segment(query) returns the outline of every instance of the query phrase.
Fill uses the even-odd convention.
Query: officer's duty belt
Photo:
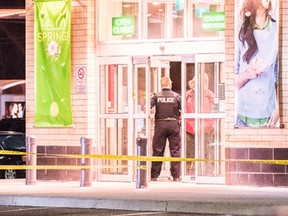
[[[172,120],[177,121],[179,121],[175,118],[167,117],[168,118],[161,119],[157,119],[157,121],[174,121]]]

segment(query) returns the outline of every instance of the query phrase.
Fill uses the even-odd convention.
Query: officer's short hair
[[[161,86],[164,87],[171,87],[171,83],[172,83],[171,79],[167,76],[163,76],[161,79]]]

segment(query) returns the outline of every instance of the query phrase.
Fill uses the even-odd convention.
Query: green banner
[[[70,33],[71,11],[71,0],[34,0],[35,14],[34,13],[35,27],[35,84],[36,82],[35,91],[35,127],[60,127],[72,125],[72,116],[70,96],[70,78],[71,70]]]

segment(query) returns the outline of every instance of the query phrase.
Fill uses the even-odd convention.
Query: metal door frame
[[[185,89],[187,81],[186,78],[186,63],[195,63],[195,76],[198,71],[198,63],[225,62],[225,54],[196,54],[194,55],[188,55],[182,56],[181,65],[181,74],[182,78],[181,83],[182,86],[181,91],[181,95],[185,95],[186,89]],[[184,151],[185,147],[185,139],[182,137],[185,137],[185,119],[188,118],[202,119],[204,118],[225,119],[225,113],[216,113],[204,114],[198,113],[197,107],[196,105],[195,110],[196,114],[193,114],[182,112],[181,131],[181,137],[184,139],[181,139],[182,153],[183,157],[185,157]],[[206,183],[221,184],[225,184],[225,176],[214,177],[202,176],[198,176],[198,166],[196,160],[195,165],[195,179],[190,176],[184,175],[185,172],[184,167],[186,166],[182,166],[182,181],[185,182]],[[184,111],[185,104],[185,100],[182,96],[181,106]],[[198,145],[195,145],[195,157],[198,158]],[[195,135],[199,127],[198,122],[199,121],[195,121],[195,129],[196,127]],[[199,82],[197,78],[195,84],[197,92],[198,90]],[[199,101],[199,94],[196,94],[195,101]],[[199,143],[198,136],[195,136],[195,143]],[[217,87],[218,89],[218,84]]]
[[[224,62],[225,54],[196,54],[194,55],[180,55],[176,57],[174,56],[149,56],[144,56],[104,57],[97,58],[97,68],[100,69],[100,65],[118,64],[127,65],[128,67],[128,94],[133,94],[133,84],[136,80],[133,80],[133,73],[135,72],[135,68],[140,67],[145,67],[146,69],[145,75],[146,83],[145,83],[147,95],[146,100],[146,113],[138,114],[133,113],[134,107],[133,97],[128,96],[128,113],[122,114],[101,114],[99,109],[97,121],[98,126],[100,123],[100,119],[115,118],[128,118],[128,137],[136,138],[135,135],[136,135],[134,123],[134,119],[145,119],[146,123],[146,135],[148,143],[147,150],[148,157],[151,151],[150,142],[151,138],[150,129],[150,121],[154,116],[150,116],[150,94],[151,96],[150,87],[150,67],[158,65],[161,69],[161,60],[163,61],[171,59],[181,62],[181,94],[185,96],[186,86],[186,77],[185,64],[190,63],[195,63],[195,74],[198,70],[198,63],[213,62]],[[136,161],[130,161],[127,162],[129,166],[128,171],[128,175],[109,175],[101,174],[99,170],[97,174],[100,181],[133,181],[135,172],[135,167]],[[225,119],[225,113],[201,114],[194,114],[182,113],[182,119],[191,118],[218,118]],[[224,183],[224,177],[213,178],[209,177],[197,176],[197,165],[196,168],[196,176],[195,183]],[[128,139],[128,155],[136,155],[136,139]],[[184,175],[184,166],[182,166],[182,182],[191,182],[188,177]],[[100,105],[100,85],[98,85],[98,89],[96,97]],[[184,137],[185,133],[184,121],[182,121],[181,136]],[[182,151],[182,155],[184,155],[184,150],[185,140],[181,139]],[[97,142],[100,148],[100,128],[98,128],[98,138]],[[186,106],[184,101],[182,98],[182,107]],[[95,82],[100,82],[99,77]],[[157,73],[161,78],[161,73]],[[196,144],[198,141],[196,135]],[[151,174],[148,171],[148,176]]]
[[[154,118],[154,114],[151,114],[150,105],[150,98],[153,92],[157,92],[161,90],[160,79],[161,81],[161,74],[163,67],[165,70],[165,75],[169,75],[169,70],[168,72],[169,67],[168,60],[160,57],[150,56],[135,56],[132,61],[134,69],[133,72],[134,73],[138,70],[136,69],[142,67],[146,69],[145,71],[146,89],[146,113],[142,114],[133,114],[133,120],[138,119],[145,118],[146,124],[147,151],[147,156],[152,155],[152,136],[151,131],[152,129],[151,122]],[[167,175],[168,179],[170,171],[170,164],[168,165],[163,162],[162,170],[160,178]],[[156,83],[152,84],[151,77],[153,75],[152,68],[157,68],[157,73],[154,78]],[[151,163],[148,163],[147,169],[149,174],[147,176],[150,180],[150,173]],[[151,92],[152,85],[156,85],[155,91]],[[167,147],[165,153],[170,152]],[[134,83],[137,80],[133,80]],[[134,132],[135,136],[137,134]]]
[[[128,56],[120,57],[114,57],[108,56],[110,57],[97,57],[96,62],[96,67],[99,72],[98,77],[97,75],[96,83],[100,83],[100,65],[113,65],[117,64],[122,65],[127,65],[128,69],[128,78],[127,83],[128,91],[128,95],[132,92],[132,70],[133,72],[132,58]],[[100,119],[127,119],[128,123],[128,132],[127,136],[132,137],[133,132],[132,109],[133,111],[132,102],[132,97],[128,96],[128,111],[127,113],[115,114],[106,114],[108,113],[102,114],[100,113],[100,109],[98,109],[97,118],[97,122],[96,120],[97,125],[100,125]],[[128,160],[128,175],[110,174],[102,174],[100,169],[97,170],[97,180],[102,181],[122,181],[127,182],[132,181],[133,177],[133,161]],[[96,149],[101,149],[101,129],[102,128],[98,127],[97,134],[97,138]],[[127,155],[133,155],[133,140],[128,139],[127,148]],[[98,88],[96,92],[96,98],[98,101],[99,106],[101,101],[100,92],[100,85],[97,85]],[[102,165],[102,160],[97,160],[100,162],[96,165]],[[102,154],[104,152],[98,152]]]

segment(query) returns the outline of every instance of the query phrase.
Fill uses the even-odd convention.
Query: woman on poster
[[[244,0],[240,13],[240,18],[238,36],[238,40],[236,44],[236,86],[237,90],[236,92],[237,104],[236,127],[276,127],[279,123],[279,113],[277,97],[278,63],[278,25],[275,18],[276,17],[275,10],[276,5],[269,0]]]

